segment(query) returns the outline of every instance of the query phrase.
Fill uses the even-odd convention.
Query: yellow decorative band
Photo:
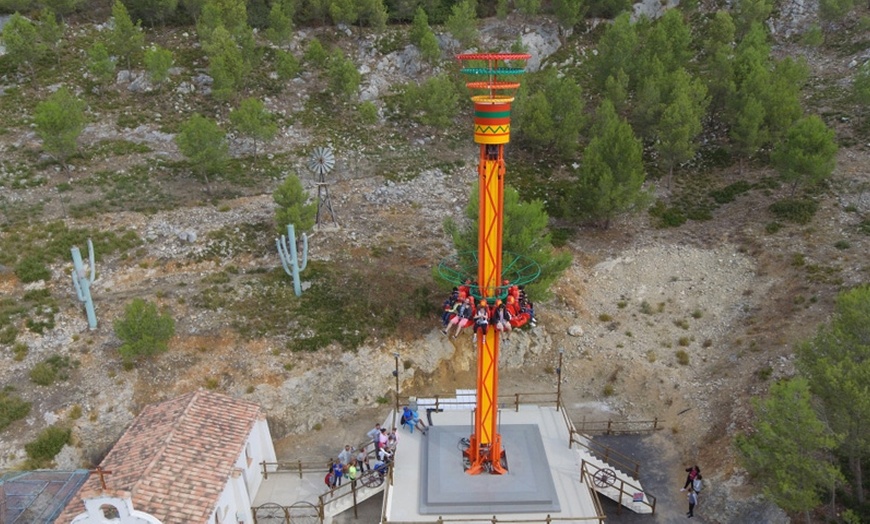
[[[495,126],[483,125],[475,125],[474,129],[474,133],[477,134],[495,135],[504,134],[510,134],[510,124]]]

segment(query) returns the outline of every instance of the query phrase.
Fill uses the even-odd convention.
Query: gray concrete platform
[[[490,515],[507,510],[513,513],[542,512],[559,512],[559,504],[540,432],[537,426],[530,424],[511,424],[502,427],[501,436],[508,472],[502,475],[482,474],[473,476],[465,473],[461,440],[468,438],[469,426],[433,426],[421,443],[420,471],[421,475],[420,514],[477,514]]]
[[[393,485],[386,490],[385,519],[386,523],[433,523],[443,515],[443,522],[457,523],[489,521],[495,516],[498,522],[544,522],[549,517],[553,522],[566,523],[597,522],[602,515],[598,515],[592,494],[587,485],[580,482],[580,454],[568,447],[569,433],[561,413],[553,407],[521,405],[519,410],[505,409],[500,411],[500,433],[504,439],[513,434],[520,440],[513,443],[505,442],[509,471],[507,476],[483,474],[471,476],[464,473],[457,443],[460,436],[470,436],[470,411],[448,411],[432,414],[433,427],[427,436],[402,430],[396,456]],[[511,502],[519,498],[520,484],[509,476],[513,473],[517,479],[522,471],[527,482],[551,482],[554,495],[548,509],[514,506]],[[521,427],[529,425],[537,429],[544,458],[536,461],[547,465],[548,473],[539,478],[520,461],[535,458],[533,451],[524,458],[517,448],[528,444],[529,434]],[[421,504],[421,494],[431,480],[428,471],[431,467],[438,471],[435,482],[443,484],[440,498],[436,497],[436,504]],[[424,440],[442,434],[429,447],[444,447],[443,455],[424,453]],[[540,494],[526,494],[525,499],[549,497],[545,488]],[[450,508],[450,500],[457,501],[458,511]],[[470,508],[478,502],[481,508]]]

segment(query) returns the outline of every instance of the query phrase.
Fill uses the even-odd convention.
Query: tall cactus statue
[[[297,253],[295,229],[294,224],[287,224],[287,236],[282,236],[276,239],[276,244],[283,267],[286,273],[293,278],[295,296],[301,296],[302,291],[299,273],[305,269],[307,265],[308,243],[308,237],[304,232],[302,235],[303,245],[302,260],[302,264],[300,268]]]
[[[93,245],[91,239],[87,240],[89,259],[89,276],[84,266],[80,251],[77,246],[72,246],[71,251],[74,267],[72,274],[73,285],[79,301],[84,302],[90,331],[96,329],[97,323],[93,301],[91,296],[90,287],[93,283],[95,279],[95,265]]]

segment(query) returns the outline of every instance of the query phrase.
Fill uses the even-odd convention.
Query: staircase
[[[620,504],[633,512],[641,514],[652,514],[655,510],[655,498],[645,492],[639,481],[630,475],[593,455],[588,449],[577,449],[581,464],[581,481],[590,483],[590,487],[600,494]]]
[[[332,493],[326,493],[320,497],[323,502],[324,520],[324,524],[330,524],[334,517],[354,507],[354,493],[357,504],[383,492],[386,484],[389,480],[386,477],[383,482],[376,486],[366,486],[363,481],[368,476],[374,472],[367,472],[357,481],[355,487],[349,482],[343,483],[340,487],[335,489]]]

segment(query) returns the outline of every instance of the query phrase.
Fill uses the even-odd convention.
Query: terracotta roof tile
[[[113,471],[105,477],[108,488],[125,490],[132,493],[134,508],[151,514],[166,524],[206,524],[233,469],[236,460],[243,451],[246,440],[260,413],[260,408],[255,404],[203,389],[144,408],[101,463],[103,469]],[[78,494],[67,507],[57,522],[65,524],[85,509]],[[99,477],[92,475],[79,493],[92,489],[99,489]]]

